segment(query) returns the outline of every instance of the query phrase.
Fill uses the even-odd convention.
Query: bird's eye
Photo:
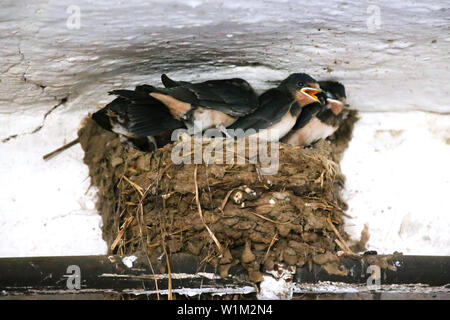
[[[299,87],[303,87],[304,83],[300,81],[300,82],[297,83],[298,88]]]

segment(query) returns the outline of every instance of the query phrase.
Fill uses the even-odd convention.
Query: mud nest
[[[343,216],[346,205],[339,194],[345,182],[338,163],[351,137],[353,125],[357,118],[354,112],[329,141],[320,141],[310,148],[294,147],[283,144],[279,146],[279,171],[272,175],[263,175],[257,164],[174,164],[171,159],[172,150],[177,142],[150,153],[140,152],[121,142],[117,135],[102,129],[88,117],[79,132],[80,141],[85,153],[84,161],[88,166],[92,184],[98,188],[97,208],[103,217],[103,236],[108,245],[110,254],[146,254],[152,261],[159,257],[162,264],[167,263],[171,254],[186,253],[199,257],[202,265],[209,264],[225,278],[231,268],[239,265],[246,269],[248,279],[255,282],[261,281],[263,270],[272,270],[275,264],[302,266],[314,263],[321,264],[332,271],[337,265],[337,256],[349,251],[346,241],[348,237],[344,231]]]

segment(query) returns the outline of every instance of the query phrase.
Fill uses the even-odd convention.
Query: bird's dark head
[[[328,93],[329,98],[338,100],[344,103],[346,103],[346,93],[344,85],[339,82],[330,80],[326,80],[328,81],[319,81],[320,88],[324,91]]]
[[[285,90],[292,94],[297,101],[300,106],[303,107],[311,103],[317,102],[321,102],[320,98],[317,95],[322,91],[318,83],[315,79],[308,75],[304,73],[293,73],[289,77],[282,81],[278,88],[282,90]]]

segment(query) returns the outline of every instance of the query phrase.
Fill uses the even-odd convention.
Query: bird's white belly
[[[311,144],[321,139],[325,139],[331,135],[335,132],[337,128],[323,123],[318,119],[314,117],[308,124],[294,132],[287,138],[285,142],[295,146],[299,145],[306,146]]]
[[[266,129],[260,130],[253,136],[259,138],[263,140],[272,141],[278,141],[288,133],[292,128],[295,124],[297,119],[288,111],[282,118],[279,122]]]
[[[139,137],[134,135],[121,125],[116,123],[114,123],[111,130],[115,133],[119,135],[119,138],[121,142],[127,142],[127,138],[135,138]],[[156,140],[153,136],[147,136],[148,143],[153,145],[155,150],[157,149],[157,145]]]
[[[194,112],[194,117],[195,121],[199,124],[201,123],[202,130],[204,130],[215,127],[221,125],[226,127],[234,123],[236,119],[220,111],[216,110],[199,107]]]
[[[111,123],[112,128],[110,129],[115,133],[128,137],[132,137],[133,136],[125,127],[118,123]]]

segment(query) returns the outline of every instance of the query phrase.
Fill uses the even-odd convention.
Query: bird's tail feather
[[[92,114],[92,119],[100,126],[104,129],[110,131],[112,130],[112,127],[109,118],[107,114],[107,109],[105,108],[103,108],[99,110]]]
[[[130,121],[129,130],[134,134],[140,136],[153,136],[161,134],[169,130],[173,130],[184,126],[183,122],[174,119],[165,106],[158,102],[151,105],[137,103],[132,105],[129,109],[128,113]]]
[[[92,117],[99,125],[108,130],[111,130],[111,124],[109,120],[108,109],[123,119],[126,119],[128,123],[127,129],[135,136],[153,136],[158,135],[170,130],[183,127],[183,123],[173,118],[168,110],[161,102],[149,95],[157,89],[149,85],[141,85],[132,90],[114,90],[108,93],[119,96],[102,109],[93,114]]]

